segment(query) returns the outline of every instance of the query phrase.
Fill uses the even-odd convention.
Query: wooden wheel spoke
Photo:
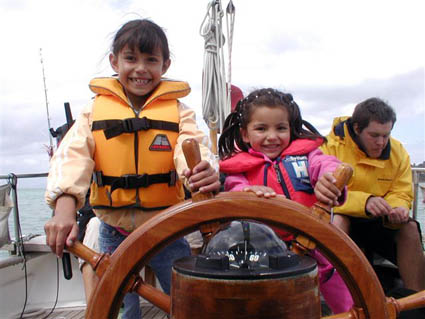
[[[169,296],[163,292],[149,284],[146,284],[139,275],[135,280],[132,288],[132,292],[134,292],[151,303],[155,305],[166,313],[170,313],[171,305],[171,301]]]
[[[279,228],[283,228],[295,233],[313,248],[317,247],[336,268],[351,292],[355,305],[349,312],[323,318],[332,319],[384,319],[395,318],[399,311],[425,303],[425,292],[419,293],[415,297],[395,300],[386,299],[383,290],[373,269],[361,251],[345,233],[327,222],[326,210],[330,207],[317,205],[311,210],[302,205],[279,196],[267,199],[258,197],[252,193],[235,192],[231,193],[220,193],[215,198],[210,194],[194,193],[191,201],[187,201],[163,211],[142,225],[126,238],[110,258],[106,258],[104,262],[98,262],[100,255],[93,256],[85,250],[83,255],[90,260],[92,265],[102,265],[97,273],[102,276],[90,300],[86,313],[86,318],[102,319],[116,317],[125,293],[132,289],[168,313],[171,308],[170,297],[135,276],[158,251],[175,240],[196,230],[200,230],[207,239],[219,228],[220,224],[243,219],[253,220]],[[194,150],[196,143],[193,139],[183,144],[184,151],[193,157],[188,159],[188,167],[193,168],[200,160],[199,150]],[[346,179],[340,185],[344,186],[348,178],[344,171],[340,177]],[[316,209],[322,210],[317,214]]]
[[[182,203],[164,211],[133,232],[117,249],[110,259],[110,266],[106,271],[95,291],[87,311],[88,318],[109,318],[114,304],[118,299],[114,296],[123,292],[124,282],[128,280],[129,274],[138,272],[157,251],[174,240],[189,233],[203,225],[228,222],[233,220],[248,219],[256,220],[260,222],[298,232],[315,243],[319,249],[337,269],[347,284],[352,294],[356,307],[364,309],[366,318],[383,319],[388,317],[384,293],[372,268],[358,247],[341,231],[332,225],[324,223],[310,213],[310,209],[281,197],[269,199],[259,198],[252,194],[240,192],[235,193],[221,193],[213,199],[198,202]]]

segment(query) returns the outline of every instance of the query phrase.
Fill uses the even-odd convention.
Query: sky
[[[292,94],[301,109],[303,118],[310,122],[323,134],[328,134],[333,117],[351,114],[356,104],[370,97],[378,97],[388,102],[397,112],[397,121],[391,135],[401,141],[411,156],[411,162],[418,164],[425,161],[425,22],[423,0],[385,1],[377,0],[336,1],[234,0],[235,18],[232,47],[231,70],[232,83],[240,88],[245,95],[256,88],[271,87]],[[183,1],[163,0],[148,1],[140,0],[0,0],[0,31],[2,42],[0,57],[2,64],[0,88],[0,175],[48,172],[49,160],[45,147],[49,142],[46,102],[46,94],[51,127],[56,128],[65,123],[64,103],[69,101],[74,119],[93,96],[87,85],[93,77],[112,75],[108,55],[113,36],[122,24],[135,18],[149,18],[165,29],[169,41],[172,61],[167,77],[188,81],[192,88],[191,95],[181,100],[197,111],[198,126],[208,134],[208,129],[202,117],[202,75],[204,51],[204,40],[198,31],[207,12],[208,0],[187,0]],[[47,92],[44,88],[42,65],[44,69]],[[220,2],[226,8],[228,0]],[[43,64],[39,61],[41,48]],[[226,43],[230,42],[225,32]]]

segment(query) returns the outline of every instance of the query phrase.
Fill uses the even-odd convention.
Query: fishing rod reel
[[[51,136],[55,138],[58,145],[75,121],[73,119],[70,107],[70,103],[65,101],[64,105],[66,118],[66,123],[57,128],[56,129],[56,130],[51,127],[49,129]]]

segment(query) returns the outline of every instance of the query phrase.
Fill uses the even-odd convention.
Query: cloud
[[[424,114],[424,62],[425,50],[422,0],[392,1],[365,1],[345,2],[329,0],[305,2],[234,0],[236,10],[231,63],[232,82],[241,88],[245,94],[257,87],[272,87],[291,92],[301,108],[303,117],[310,121],[324,134],[328,132],[333,117],[350,114],[357,103],[371,96],[380,96],[396,109],[398,120],[392,134],[404,142],[414,163],[425,161]],[[0,53],[2,64],[0,92],[0,174],[48,171],[48,161],[44,146],[49,143],[45,96],[40,59],[40,47],[43,57],[51,122],[52,127],[56,128],[65,122],[63,102],[70,102],[74,118],[93,96],[87,86],[92,77],[112,75],[107,56],[113,35],[124,22],[139,17],[150,18],[166,29],[172,54],[172,64],[166,76],[189,81],[193,92],[182,100],[196,110],[200,127],[208,131],[202,118],[201,101],[201,85],[204,41],[199,32],[209,1],[190,0],[182,2],[165,0],[151,1],[90,1],[78,0],[14,1],[1,1],[0,8],[3,49]],[[228,2],[223,1],[223,9]]]
[[[356,104],[370,97],[378,97],[388,102],[395,110],[399,120],[396,126],[401,122],[409,121],[413,116],[424,117],[425,108],[424,101],[424,76],[423,69],[417,69],[403,74],[398,74],[385,80],[379,79],[367,79],[355,85],[300,86],[294,87],[293,91],[295,99],[299,98],[302,103],[299,103],[303,112],[303,116],[307,119],[310,117],[317,121],[322,132],[329,130],[330,126],[329,120],[336,116],[345,115],[350,116]]]

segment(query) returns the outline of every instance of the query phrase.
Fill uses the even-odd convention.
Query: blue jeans
[[[180,238],[164,248],[150,260],[149,265],[153,270],[160,283],[161,287],[165,293],[170,294],[171,278],[171,273],[173,262],[178,259],[190,255],[190,246],[184,238]],[[126,236],[117,231],[115,228],[101,221],[99,232],[99,247],[101,252],[112,254],[126,237]],[[124,298],[124,311],[122,317],[124,319],[140,319],[142,315],[140,307],[139,295],[135,293],[127,293]]]

